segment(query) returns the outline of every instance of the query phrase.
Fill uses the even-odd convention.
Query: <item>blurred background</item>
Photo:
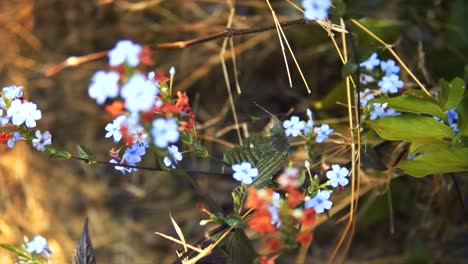
[[[52,131],[54,145],[73,153],[76,144],[85,144],[93,149],[99,160],[106,160],[113,141],[104,139],[104,127],[112,118],[87,95],[87,88],[94,71],[108,67],[106,57],[49,75],[49,69],[71,56],[80,56],[111,49],[119,39],[128,39],[153,47],[156,68],[167,72],[172,65],[177,71],[173,89],[187,91],[211,157],[209,161],[187,158],[184,164],[187,168],[220,172],[222,152],[238,143],[235,131],[228,128],[233,123],[219,57],[222,38],[183,49],[158,49],[155,44],[203,37],[224,31],[229,11],[225,0],[148,0],[144,1],[104,0],[2,0],[0,4],[0,83],[1,87],[13,84],[23,86],[28,99],[36,103],[43,113],[37,129]],[[193,242],[201,238],[206,230],[197,223],[205,217],[195,206],[204,202],[187,180],[165,173],[142,171],[124,176],[106,166],[88,166],[77,161],[50,160],[25,144],[17,144],[12,150],[0,145],[0,242],[20,245],[25,235],[31,238],[37,234],[46,237],[52,248],[52,263],[68,263],[87,216],[98,263],[172,263],[176,258],[177,245],[157,236],[153,232],[176,235],[169,217],[170,212],[182,228],[188,241]],[[436,175],[418,179],[404,175],[388,184],[378,185],[362,199],[356,235],[350,249],[347,263],[468,263],[467,173],[449,175]],[[235,95],[235,103],[240,122],[244,123],[251,133],[260,130],[266,123],[265,113],[257,104],[284,119],[289,110],[300,113],[311,107],[314,111],[314,119],[330,119],[338,131],[346,131],[345,108],[340,61],[325,32],[315,24],[289,26],[285,30],[313,93],[308,94],[291,59],[290,65],[294,88],[289,87],[277,34],[275,30],[233,38],[242,95]],[[375,23],[372,29],[387,41],[395,44],[395,50],[418,76],[431,89],[437,86],[439,78],[468,77],[468,30],[466,26],[467,4],[464,0],[389,1],[379,0],[345,1],[347,17],[371,17]],[[264,0],[238,0],[232,28],[250,28],[273,24],[273,18]],[[318,227],[310,252],[310,263],[324,263],[331,254],[344,226],[333,219]],[[197,177],[201,190],[213,199],[219,207],[230,210],[231,190],[237,185],[229,177],[206,175]],[[379,46],[352,28],[356,43],[366,43],[355,48],[363,61],[374,50],[388,56]],[[300,19],[302,15],[286,1],[272,1],[280,21]],[[0,263],[14,263],[13,255],[0,249]],[[292,158],[303,159],[307,157],[303,147],[293,148]],[[294,256],[284,256],[277,263],[293,263]],[[149,155],[144,164],[151,166],[152,159]],[[232,75],[232,63],[228,61],[228,70]],[[413,85],[404,73],[401,78]],[[333,1],[338,8],[344,1]],[[375,178],[387,176],[376,172]]]

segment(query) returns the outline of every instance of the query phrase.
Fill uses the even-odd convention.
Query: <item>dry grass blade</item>
[[[203,250],[199,248],[186,243],[184,242],[186,241],[182,241],[168,235],[162,233],[156,232],[155,233],[155,234],[160,236],[169,240],[185,246],[197,252],[201,253]]]
[[[184,252],[188,251],[187,250],[187,246],[185,238],[183,233],[181,229],[174,219],[170,213],[170,215],[171,221],[173,225],[176,232],[177,233],[184,248]]]

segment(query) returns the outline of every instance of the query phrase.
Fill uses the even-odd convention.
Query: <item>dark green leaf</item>
[[[402,140],[411,142],[421,140],[437,141],[450,139],[454,137],[455,135],[451,128],[430,117],[408,114],[404,114],[402,115],[382,118],[367,122],[379,135],[381,137],[387,140]]]
[[[416,177],[422,177],[430,174],[456,172],[468,171],[468,148],[440,148],[436,150],[427,151],[411,160],[403,160],[396,166],[402,169],[409,174]]]
[[[204,158],[208,157],[208,151],[201,142],[197,142],[195,145],[195,150],[194,152],[195,156]]]
[[[82,233],[81,237],[76,247],[74,256],[72,260],[72,264],[94,264],[96,263],[95,258],[94,251],[91,240],[88,230],[88,219],[86,219],[85,222]]]
[[[237,228],[241,228],[245,227],[245,223],[243,219],[238,215],[229,215],[224,218],[225,223],[230,226]]]
[[[387,43],[394,43],[396,39],[400,32],[397,26],[392,22],[388,20],[383,20],[371,18],[364,18],[359,20],[359,22],[376,35],[382,39]],[[380,49],[382,46],[376,40],[360,29],[356,29],[355,31],[357,34],[357,42],[358,51],[361,57],[360,60],[363,61],[367,59],[374,51]]]
[[[243,230],[236,229],[227,237],[227,249],[228,253],[227,260],[227,264],[241,264],[254,263],[254,259],[255,259],[257,255],[251,243],[251,242],[245,234]]]
[[[91,149],[84,145],[77,145],[77,152],[80,158],[85,159],[88,163],[89,164],[96,163],[96,158],[94,154],[91,150]]]
[[[424,99],[414,96],[404,94],[399,96],[390,98],[381,98],[373,100],[373,102],[388,103],[388,105],[396,110],[401,112],[405,112],[426,114],[431,116],[435,116],[440,118],[443,120],[447,121],[446,115],[444,111],[436,104]]]
[[[257,168],[259,172],[259,176],[257,176],[252,184],[256,188],[260,188],[266,185],[272,177],[282,166],[288,155],[289,145],[280,121],[274,118],[270,123],[270,127],[264,130],[262,134],[255,135],[245,140],[244,144],[225,153],[224,154],[224,161],[230,164],[237,164],[247,160]]]
[[[450,82],[448,82],[442,78],[439,82],[440,87],[439,104],[442,109],[446,111],[456,106],[460,101],[462,99],[465,92],[465,84],[463,80],[457,77]]]
[[[187,145],[193,144],[194,140],[192,134],[185,131],[181,133],[181,137],[180,138],[183,143]]]
[[[466,95],[462,99],[457,106],[456,111],[458,114],[459,118],[458,123],[458,127],[461,134],[465,136],[468,136],[468,95]]]
[[[240,213],[240,212],[242,208],[240,207],[243,205],[246,195],[246,189],[245,185],[240,185],[235,188],[232,193],[233,201],[234,212],[236,212]]]
[[[341,74],[343,78],[347,77],[355,73],[359,67],[359,63],[358,65],[355,61],[351,60],[350,60],[344,65],[343,65]]]

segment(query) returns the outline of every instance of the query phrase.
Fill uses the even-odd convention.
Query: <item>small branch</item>
[[[113,166],[118,166],[126,168],[131,168],[143,170],[152,171],[170,172],[171,171],[163,170],[158,168],[152,167],[138,166],[125,164],[111,163],[109,162],[96,160],[94,163],[102,165]],[[206,171],[192,170],[184,170],[184,172],[190,175],[198,175],[203,174],[210,175],[227,176],[231,176],[232,174],[233,173],[219,172]],[[79,160],[85,162],[89,162],[89,160],[84,158],[73,156],[69,157],[72,159]]]

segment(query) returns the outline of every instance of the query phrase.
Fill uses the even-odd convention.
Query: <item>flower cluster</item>
[[[302,6],[304,9],[304,15],[307,20],[317,20],[322,21],[328,18],[328,10],[331,6],[331,1],[329,0],[302,0]]]
[[[2,88],[0,95],[0,125],[3,126],[12,128],[13,132],[0,132],[0,144],[7,144],[8,148],[13,148],[16,142],[20,140],[24,140],[30,143],[39,151],[46,151],[46,146],[51,145],[51,134],[47,131],[42,134],[39,130],[33,131],[36,126],[36,121],[40,120],[42,116],[42,112],[38,109],[36,104],[25,99],[23,95],[22,87],[16,86],[9,86]]]
[[[301,172],[297,168],[289,167],[284,170],[282,174],[277,177],[276,181],[279,187],[278,190],[266,187],[258,189],[251,186],[247,189],[248,193],[246,201],[244,205],[246,209],[253,209],[252,214],[247,223],[249,228],[263,236],[265,246],[269,253],[278,253],[281,249],[293,246],[291,243],[298,243],[304,245],[308,245],[312,240],[312,232],[315,226],[315,219],[316,215],[330,209],[333,204],[329,199],[331,194],[330,186],[341,189],[349,183],[348,178],[349,170],[334,163],[326,174],[328,180],[324,183],[320,184],[318,177],[312,178],[310,187],[306,188],[301,187],[303,182],[301,175],[305,176],[305,171]],[[291,241],[290,237],[295,237],[295,240]],[[312,198],[307,194],[313,194]]]
[[[105,126],[106,138],[112,138],[115,143],[123,143],[119,148],[110,150],[111,162],[116,164],[115,169],[123,173],[135,171],[135,167],[146,153],[146,149],[152,146],[156,148],[158,153],[164,156],[163,161],[168,168],[176,169],[176,164],[183,159],[176,144],[184,133],[188,139],[194,134],[195,119],[186,94],[181,92],[177,92],[177,99],[173,99],[171,92],[172,88],[167,85],[169,78],[159,71],[146,74],[146,69],[154,64],[151,58],[151,50],[128,40],[120,40],[108,54],[110,70],[106,71],[100,70],[95,73],[88,88],[88,94],[99,105],[104,105],[105,109],[114,117],[113,121]],[[171,79],[176,71],[172,67],[171,74]]]
[[[398,75],[400,71],[400,68],[394,60],[390,59],[385,61],[379,59],[377,53],[374,52],[368,59],[361,63],[360,63],[363,73],[360,74],[359,79],[360,83],[366,86],[366,87],[363,91],[358,93],[360,104],[364,109],[364,113],[367,114],[370,120],[374,120],[382,117],[399,115],[400,113],[390,107],[385,103],[375,103],[369,104],[377,95],[391,95],[396,94],[403,88],[404,84],[400,79]]]
[[[314,127],[314,121],[312,117],[312,112],[308,108],[306,112],[308,117],[308,121],[303,121],[297,116],[293,116],[288,120],[283,121],[283,127],[285,131],[286,136],[290,136],[295,137],[302,135],[308,137],[315,138],[316,143],[322,143],[335,131],[327,124],[323,124],[320,126]]]

